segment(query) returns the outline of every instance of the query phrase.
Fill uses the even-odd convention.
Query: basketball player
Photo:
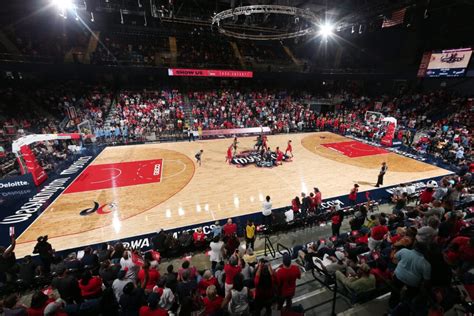
[[[260,151],[262,144],[262,135],[258,135],[256,141],[256,145],[255,143],[254,149],[257,149],[257,151]]]
[[[293,142],[290,140],[289,139],[285,153],[286,156],[288,152],[289,153],[291,154],[291,158],[293,158],[292,147],[291,143]]]
[[[201,161],[203,150],[201,149],[198,153],[197,152],[195,156],[196,160],[196,163],[198,163],[200,167],[201,165]]]
[[[388,169],[386,162],[382,162],[382,166],[379,173],[377,182],[375,186],[376,187],[380,187],[378,186],[383,185],[383,178],[385,174]]]
[[[230,165],[231,163],[233,156],[232,152],[233,146],[232,144],[231,146],[229,146],[227,151],[226,162],[228,162]]]
[[[238,138],[236,137],[234,137],[233,144],[234,152],[237,153],[237,145],[239,142],[238,143]]]
[[[270,148],[271,147],[267,147],[267,149],[265,153],[265,160],[267,164],[267,166],[273,166],[273,163],[272,152]]]
[[[280,151],[279,147],[276,147],[276,155],[277,153],[276,165],[282,165],[283,156],[283,152],[281,151]]]

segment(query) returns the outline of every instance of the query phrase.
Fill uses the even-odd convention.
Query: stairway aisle
[[[192,110],[192,104],[187,95],[185,95],[183,96],[184,102],[183,110],[184,114],[184,125],[186,128],[190,128],[193,127],[193,122],[194,120]]]

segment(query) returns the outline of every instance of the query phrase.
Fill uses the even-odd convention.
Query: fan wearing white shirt
[[[124,251],[123,256],[120,260],[121,269],[126,271],[126,273],[125,278],[132,281],[133,282],[135,282],[137,277],[138,268],[135,264],[132,259],[132,254],[131,252],[127,250],[128,251]]]

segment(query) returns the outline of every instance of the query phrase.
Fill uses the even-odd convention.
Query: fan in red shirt
[[[206,291],[209,286],[213,285],[217,287],[218,285],[218,281],[212,274],[210,270],[206,270],[203,275],[203,277],[201,280],[198,284],[198,289],[199,293],[203,296],[206,295]]]
[[[431,187],[427,187],[426,189],[422,191],[419,197],[420,201],[420,204],[428,204],[432,202],[433,200],[434,189]]]
[[[222,229],[224,233],[224,236],[230,236],[234,234],[236,234],[237,230],[237,225],[234,223],[232,223],[232,219],[229,218],[227,221],[228,222],[224,225]]]
[[[229,293],[232,287],[233,283],[234,277],[242,271],[238,257],[238,255],[234,254],[229,259],[229,263],[224,265],[225,279],[225,289],[226,295]]]
[[[56,300],[50,298],[42,292],[41,291],[37,291],[32,295],[30,307],[27,310],[27,312],[28,316],[42,316],[44,315],[44,311],[46,307],[49,303],[53,302]]]
[[[296,196],[291,202],[293,212],[298,213],[300,212],[301,204],[300,200],[298,196]]]
[[[338,237],[340,233],[340,228],[342,224],[343,220],[344,213],[343,213],[342,209],[337,209],[337,211],[335,207],[332,207],[333,211],[331,219],[332,235],[332,236],[336,236]]]
[[[217,290],[215,285],[210,285],[207,289],[206,291],[206,295],[203,299],[203,303],[205,308],[203,315],[213,315],[217,312],[221,310],[221,306],[223,301],[223,298],[217,295]]]
[[[309,196],[309,208],[308,212],[313,213],[315,212],[317,207],[316,202],[314,198],[314,193],[311,192]]]
[[[147,306],[141,306],[139,312],[139,316],[166,316],[168,315],[168,311],[159,307],[160,295],[157,293],[152,292],[148,297],[147,304]]]
[[[206,242],[205,237],[206,237],[201,226],[193,233],[193,238],[195,247],[199,248],[205,246]]]
[[[139,282],[141,286],[141,288],[145,289],[146,292],[151,292],[156,285],[160,278],[160,274],[156,267],[151,267],[150,261],[146,260],[143,265],[141,269],[139,271],[137,277]]]
[[[290,140],[289,139],[286,150],[285,151],[285,155],[289,155],[287,154],[290,153],[292,159],[294,157],[292,151],[292,143],[291,145],[292,141]]]
[[[466,262],[472,264],[474,263],[474,237],[472,238],[462,236],[458,236],[451,241],[445,253],[445,258],[448,263],[454,265],[462,262]]]
[[[381,243],[382,243],[385,236],[389,231],[386,225],[386,219],[380,216],[379,220],[379,224],[371,229],[370,234],[370,236],[368,240],[368,246],[370,250],[374,250],[380,247]]]
[[[281,310],[286,301],[286,308],[290,310],[292,303],[292,299],[295,293],[296,285],[296,280],[301,278],[301,273],[299,268],[295,265],[291,265],[291,258],[287,253],[283,257],[283,265],[277,270],[276,274],[278,293],[279,298],[278,301],[278,309]]]
[[[82,275],[81,281],[80,279],[79,282],[79,287],[81,291],[81,296],[85,299],[91,299],[100,297],[102,292],[102,281],[100,277],[98,276],[92,276],[91,272],[87,269]]]
[[[315,187],[314,190],[314,202],[316,206],[316,209],[319,209],[319,207],[322,202],[322,195],[319,189]]]
[[[387,268],[387,265],[383,259],[379,259],[375,261],[376,267],[370,270],[370,274],[374,275],[376,279],[376,283],[378,286],[382,286],[392,279],[392,275],[391,271]]]
[[[386,225],[385,227],[385,219],[382,218],[378,221],[380,221],[380,225],[378,225],[372,228],[371,231],[371,237],[375,240],[379,241],[383,240],[384,236],[388,233],[389,230],[388,229]]]

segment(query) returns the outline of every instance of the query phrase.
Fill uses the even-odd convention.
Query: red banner
[[[225,70],[219,70],[197,69],[173,69],[169,68],[168,71],[169,76],[190,76],[190,77],[194,76],[199,77],[217,77],[238,78],[253,78],[253,71]]]

